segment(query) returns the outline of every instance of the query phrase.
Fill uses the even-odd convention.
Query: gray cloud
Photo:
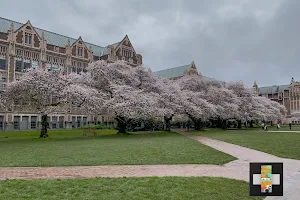
[[[256,79],[259,86],[279,84],[288,84],[293,75],[297,81],[300,77],[295,76],[300,72],[299,64],[300,41],[298,37],[300,30],[297,22],[300,17],[300,0],[213,0],[163,0],[159,1],[141,0],[108,0],[104,2],[92,0],[59,0],[39,1],[31,0],[23,1],[11,0],[2,3],[2,12],[1,16],[18,21],[23,22],[30,18],[32,25],[76,38],[80,36],[87,41],[104,46],[118,41],[128,34],[137,52],[143,55],[144,63],[155,71],[186,64],[194,60],[198,69],[203,75],[213,77],[221,80],[232,81],[243,80],[249,87]]]

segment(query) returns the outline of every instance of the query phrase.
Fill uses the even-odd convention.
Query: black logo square
[[[250,196],[283,196],[283,163],[250,163],[250,179],[249,183],[250,189]]]

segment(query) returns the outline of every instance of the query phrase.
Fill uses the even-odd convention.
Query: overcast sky
[[[289,84],[292,76],[300,82],[300,4],[300,0],[107,0],[103,1],[95,0],[45,0],[41,1],[33,0],[11,0],[1,2],[1,17],[7,18],[24,23],[29,19],[34,26],[76,38],[80,36],[86,41],[103,46],[120,41],[127,33],[137,53],[142,54],[144,64],[154,71],[184,65],[194,60],[199,71],[203,75],[226,81],[237,81],[241,80],[251,87],[255,79],[259,86],[263,86],[279,84]]]

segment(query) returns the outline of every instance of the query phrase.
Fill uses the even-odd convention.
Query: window
[[[52,71],[52,65],[49,63],[47,63],[46,66],[47,71]]]
[[[77,62],[77,72],[78,74],[83,70],[81,69],[82,63],[81,62]]]
[[[77,56],[78,56],[82,57],[83,55],[83,48],[82,47],[78,47],[77,50]]]
[[[36,129],[37,127],[37,117],[35,116],[31,116],[31,129]]]
[[[33,69],[37,69],[39,66],[39,62],[37,61],[32,61],[32,67]]]
[[[131,51],[126,50],[122,50],[122,55],[126,57],[131,57],[132,53],[131,55]]]
[[[52,67],[52,71],[59,71],[60,70],[59,65],[55,64],[53,64]]]
[[[52,57],[51,56],[47,56],[47,61],[48,63],[52,63]]]
[[[15,60],[15,71],[17,72],[21,72],[22,70],[22,61],[20,60]]]
[[[27,44],[31,45],[32,43],[32,34],[25,32],[25,44]]]
[[[2,87],[0,89],[5,88],[6,82],[7,81],[6,77],[2,77],[1,79],[1,83],[0,87]]]
[[[24,54],[24,58],[29,59],[31,58],[31,52],[29,51],[25,51]]]
[[[24,60],[24,61],[23,65],[24,63],[23,68],[23,72],[24,72],[28,69],[30,68],[30,60]]]
[[[60,63],[59,64],[61,65],[65,65],[65,59],[61,58],[60,59]]]
[[[57,57],[53,57],[53,63],[57,65],[58,63],[58,58]]]
[[[5,70],[6,68],[6,61],[5,56],[1,56],[0,54],[0,69]]]
[[[0,47],[0,53],[5,54],[7,51],[7,47],[1,46]]]
[[[59,47],[57,46],[55,46],[55,51],[58,52],[59,52]]]
[[[39,60],[39,54],[37,53],[32,53],[32,56],[33,60]]]
[[[16,56],[18,57],[22,57],[23,55],[23,51],[19,49],[16,49]]]

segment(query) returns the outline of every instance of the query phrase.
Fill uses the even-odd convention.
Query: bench
[[[96,135],[96,130],[94,129],[88,128],[84,128],[83,131],[83,136],[96,136],[97,134]]]

